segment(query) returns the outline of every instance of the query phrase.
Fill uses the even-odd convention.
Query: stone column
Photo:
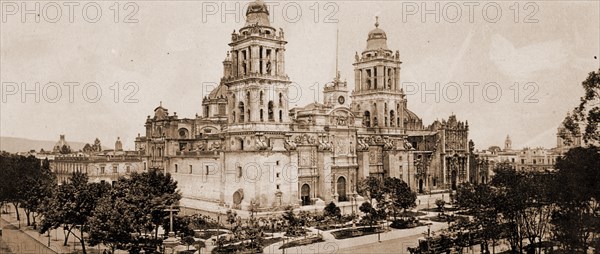
[[[385,119],[386,115],[384,107],[385,103],[384,101],[380,101],[377,106],[379,108],[377,108],[378,126],[381,127],[385,127]],[[378,81],[379,83],[379,78]]]
[[[377,66],[377,78],[378,88],[383,89],[384,87],[384,67],[382,66]]]
[[[260,74],[267,74],[266,66],[267,64],[266,49],[267,51],[266,47],[261,47],[260,50],[261,50],[260,55],[261,56],[260,60],[262,68],[262,73]]]
[[[397,67],[395,68],[394,69],[394,80],[396,81],[394,81],[396,85],[396,90],[400,91],[399,90],[401,89],[400,76],[400,69],[401,68]]]
[[[383,76],[382,74],[383,79],[382,83],[383,85],[383,89],[386,90],[388,85],[387,80],[387,69],[389,69],[385,66],[384,66],[382,67],[381,67],[383,71]]]
[[[280,75],[284,76],[285,74],[285,49],[281,49],[280,51],[281,57],[280,55],[281,66],[281,70]]]
[[[238,61],[237,63],[238,75],[245,75],[245,73],[243,73],[243,65],[245,60],[243,59],[244,51],[245,50],[241,50],[241,51],[242,52],[238,51]]]
[[[251,73],[259,73],[260,67],[260,57],[259,52],[260,48],[257,46],[251,46]]]
[[[367,83],[367,77],[366,70],[364,69],[360,69],[361,80],[361,84],[362,84],[361,90],[363,90],[365,91],[369,89],[366,83]]]
[[[232,53],[231,57],[232,61],[232,76],[238,76],[238,68],[239,70],[238,61],[238,51],[236,50],[234,50],[230,53]]]
[[[275,49],[274,56],[274,60],[275,58],[276,63],[274,67],[276,71],[276,75],[281,75],[281,66],[280,53],[280,49]]]
[[[397,87],[396,79],[395,77],[396,73],[396,69],[394,68],[390,68],[391,70],[391,75],[393,76],[389,77],[387,77],[391,79],[391,88],[393,91],[397,91],[398,90]]]
[[[361,91],[361,71],[359,69],[356,69],[354,70],[355,74],[355,91]]]

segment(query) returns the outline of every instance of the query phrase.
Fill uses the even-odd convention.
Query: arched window
[[[269,101],[268,106],[268,120],[270,121],[274,121],[274,114],[273,107],[274,109],[273,101]]]
[[[281,109],[279,112],[279,122],[282,122],[283,120],[283,114]]]
[[[282,93],[279,93],[279,105],[280,107],[283,106],[283,97]]]
[[[370,113],[369,111],[365,111],[364,113],[363,122],[365,127],[370,127],[371,123],[370,119],[371,115],[370,117]]]
[[[226,104],[219,104],[218,109],[219,112],[218,113],[223,116],[226,115]]]
[[[244,104],[243,102],[239,102],[239,106],[238,106],[240,114],[239,117],[239,122],[244,122],[244,115],[245,109]]]
[[[394,127],[395,118],[395,114],[394,110],[391,110],[389,114],[390,114],[390,126],[393,127]]]
[[[247,121],[250,122],[251,120],[251,112],[249,108],[247,111]]]
[[[260,121],[263,122],[264,122],[264,110],[262,109],[260,109]]]
[[[236,119],[236,114],[235,110],[232,114],[232,123],[235,123]]]
[[[251,96],[250,91],[247,91],[246,96],[246,100],[249,104],[251,101]]]
[[[264,92],[262,91],[260,91],[260,104],[263,105],[264,99]]]
[[[373,103],[373,105],[371,109],[373,111],[372,116],[373,114],[372,125],[373,126],[377,126],[377,117],[376,117],[378,114],[378,110],[377,103]]]

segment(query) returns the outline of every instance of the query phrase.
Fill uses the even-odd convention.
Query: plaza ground
[[[422,238],[427,235],[428,229],[432,232],[438,231],[447,227],[447,223],[443,223],[431,222],[430,226],[422,226],[410,229],[399,230],[395,229],[379,234],[375,234],[358,237],[339,240],[335,239],[329,231],[320,231],[313,228],[308,229],[313,233],[323,235],[324,242],[290,248],[286,249],[285,253],[408,253],[406,248],[417,246],[419,238]],[[39,246],[50,246],[47,253],[71,253],[82,248],[79,243],[73,236],[70,236],[67,246],[63,246],[64,236],[63,230],[52,230],[49,239],[47,234],[41,234],[26,225],[24,212],[20,210],[21,220],[19,230],[19,223],[16,219],[14,208],[10,205],[9,214],[2,214],[2,225],[5,230],[17,230],[21,233],[21,237],[26,237],[35,240]],[[442,199],[449,203],[449,193],[417,195],[417,209],[425,209],[435,207],[435,200]],[[16,239],[7,239],[6,233],[0,243],[0,253],[10,253],[9,248],[14,250],[14,243],[23,241]],[[283,253],[285,252],[279,248],[284,242],[280,242],[265,247],[264,253]],[[105,249],[100,246],[86,246],[86,250],[90,253],[101,253]],[[214,247],[210,241],[206,241],[207,248],[203,249],[201,253],[209,253]],[[429,212],[426,216],[432,216],[438,213]]]

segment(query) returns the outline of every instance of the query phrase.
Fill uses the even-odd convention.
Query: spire
[[[337,79],[339,79],[339,71],[338,67],[339,59],[339,29],[336,29],[336,70],[335,74]]]
[[[379,26],[379,18],[380,17],[376,16],[376,20],[375,27],[378,28]]]

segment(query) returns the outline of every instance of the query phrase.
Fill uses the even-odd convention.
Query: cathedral
[[[421,118],[407,108],[407,99],[400,82],[401,61],[399,51],[388,48],[387,35],[378,22],[368,34],[365,49],[355,55],[353,89],[338,75],[323,89],[324,101],[312,103],[303,107],[290,108],[288,102],[288,88],[291,81],[286,73],[285,50],[286,42],[283,30],[274,28],[270,23],[268,9],[264,2],[259,0],[248,5],[245,25],[231,34],[230,50],[223,62],[223,76],[218,87],[202,100],[202,114],[192,118],[181,118],[161,105],[154,109],[154,115],[147,118],[145,135],[138,135],[135,142],[136,150],[142,155],[143,169],[155,169],[170,173],[178,183],[182,198],[180,205],[186,209],[201,211],[221,211],[227,209],[277,211],[291,205],[321,207],[332,201],[343,207],[364,199],[356,192],[359,181],[368,176],[401,178],[416,192],[423,193],[456,188],[457,184],[468,181],[471,146],[468,139],[468,123],[457,120],[456,116],[424,126]]]

